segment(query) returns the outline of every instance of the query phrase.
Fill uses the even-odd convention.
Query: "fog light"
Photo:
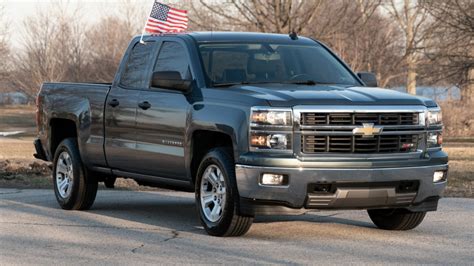
[[[272,174],[266,173],[261,176],[260,184],[265,185],[279,186],[286,185],[288,184],[288,180],[287,176],[279,174]]]
[[[447,176],[445,171],[436,171],[434,172],[433,181],[434,183],[441,182],[445,181]]]

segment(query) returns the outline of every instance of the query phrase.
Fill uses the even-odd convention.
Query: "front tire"
[[[208,152],[202,160],[197,173],[195,188],[196,203],[201,223],[208,234],[215,236],[240,236],[245,234],[250,228],[253,221],[253,217],[243,216],[238,213],[238,205],[239,197],[235,177],[235,166],[230,152],[223,148],[215,148]]]
[[[368,210],[369,216],[373,222],[378,228],[386,230],[409,230],[413,229],[421,224],[427,212],[411,212],[401,209],[377,209],[375,210]]]
[[[98,186],[98,182],[85,168],[82,163],[76,139],[72,138],[67,138],[62,141],[56,150],[53,163],[53,181],[55,194],[57,201],[62,208],[68,210],[86,210],[90,208],[94,202],[96,195]]]

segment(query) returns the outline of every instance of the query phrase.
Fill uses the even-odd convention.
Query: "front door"
[[[184,180],[187,178],[185,164],[185,134],[187,114],[191,106],[187,98],[182,92],[160,88],[150,88],[140,92],[137,113],[137,151],[142,161],[138,170],[141,174]],[[177,71],[181,74],[182,78],[190,78],[190,74],[188,56],[184,46],[176,42],[170,42],[164,41],[161,46],[159,54],[153,72],[160,71]]]

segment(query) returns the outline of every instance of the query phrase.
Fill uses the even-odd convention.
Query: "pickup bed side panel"
[[[77,137],[80,152],[83,162],[88,166],[106,166],[105,156],[103,147],[104,141],[104,126],[103,121],[104,104],[111,86],[98,84],[53,83],[55,84],[44,84],[42,91],[42,95],[48,99],[45,103],[43,110],[47,110],[46,118],[47,123],[46,127],[48,131],[45,135],[49,136],[47,142],[47,149],[50,150],[51,146],[51,136],[50,127],[52,119],[66,119],[74,122],[76,126]],[[51,154],[51,159],[55,155]]]

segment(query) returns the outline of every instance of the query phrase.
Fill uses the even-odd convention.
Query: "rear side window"
[[[185,49],[181,44],[174,42],[164,42],[160,50],[159,54],[158,59],[154,68],[154,72],[163,71],[176,71],[180,73],[182,78],[186,79],[190,77],[189,64]]]
[[[145,79],[147,79],[147,67],[149,60],[151,60],[152,52],[153,54],[154,43],[149,43],[145,44],[137,43],[132,50],[121,78],[121,85],[130,88],[134,88],[138,89],[140,88],[144,88],[146,83]]]

